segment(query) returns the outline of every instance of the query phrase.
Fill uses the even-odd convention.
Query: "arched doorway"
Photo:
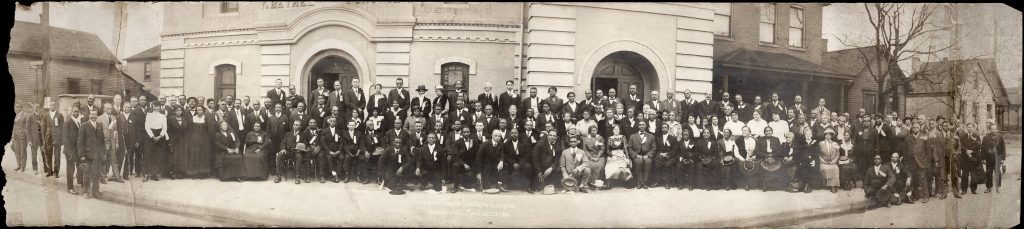
[[[313,56],[308,63],[313,63],[306,67],[305,82],[307,96],[311,101],[317,97],[311,93],[318,88],[316,83],[318,79],[323,79],[325,86],[329,89],[334,90],[333,83],[339,80],[343,89],[352,87],[351,82],[353,78],[358,78],[358,70],[353,63],[351,55],[345,52],[338,50],[325,50]]]
[[[645,58],[637,53],[626,51],[620,51],[611,54],[602,59],[594,70],[591,89],[596,90],[603,90],[607,96],[608,89],[615,88],[618,97],[622,98],[627,95],[630,85],[637,85],[637,93],[641,100],[645,101],[645,95],[649,95],[651,90],[657,90],[658,86],[658,77],[656,71],[651,63]]]

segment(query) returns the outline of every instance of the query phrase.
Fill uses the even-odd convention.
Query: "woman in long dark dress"
[[[198,178],[203,178],[208,176],[210,172],[211,152],[212,148],[211,143],[211,134],[215,129],[211,128],[213,121],[211,116],[207,116],[206,108],[202,107],[195,107],[196,111],[192,119],[192,125],[189,131],[188,137],[189,147],[189,154],[186,172],[189,177]]]
[[[169,174],[171,179],[179,179],[185,174],[188,168],[188,159],[190,156],[190,149],[189,144],[191,144],[189,137],[190,127],[190,122],[184,114],[184,108],[179,106],[173,106],[171,114],[168,118],[168,131],[170,148],[169,155],[170,153],[169,163],[170,167]]]
[[[253,131],[249,132],[244,140],[246,145],[243,156],[243,176],[245,179],[266,180],[269,175],[269,170],[267,167],[269,159],[267,157],[269,154],[271,139],[268,133],[263,131],[260,123],[255,123],[253,126]]]
[[[163,105],[158,103],[152,103],[147,114],[145,123],[146,133],[150,139],[144,140],[143,161],[143,166],[145,177],[143,183],[151,179],[158,181],[159,175],[163,173],[168,147],[167,138],[168,140],[167,129],[167,117],[162,113]]]
[[[221,181],[227,181],[234,180],[241,182],[244,171],[242,154],[239,152],[240,140],[236,135],[227,122],[222,121],[218,123],[220,131],[214,134],[214,151],[216,155],[214,166],[218,176]]]

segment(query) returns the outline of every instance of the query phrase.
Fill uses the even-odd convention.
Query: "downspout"
[[[519,53],[518,58],[514,61],[517,61],[519,66],[518,72],[519,70],[518,78],[514,80],[519,81],[519,92],[521,95],[525,87],[523,80],[525,74],[524,57],[525,50],[524,49],[524,45],[526,36],[527,18],[527,8],[529,3],[523,2],[521,14],[521,35],[519,43]]]

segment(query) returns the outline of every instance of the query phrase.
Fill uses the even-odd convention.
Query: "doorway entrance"
[[[624,51],[620,51],[609,55],[600,61],[595,69],[591,86],[593,90],[602,90],[607,95],[608,89],[615,88],[618,97],[622,98],[628,95],[630,85],[637,85],[637,95],[643,102],[646,95],[650,95],[650,91],[658,89],[656,72],[651,64],[643,57],[636,53]]]
[[[340,81],[342,89],[351,88],[351,82],[353,78],[358,78],[358,71],[347,53],[337,50],[328,50],[315,55],[311,59],[315,60],[314,64],[309,69],[306,81],[307,89],[307,98],[315,99],[316,97],[312,92],[318,88],[316,83],[318,79],[323,79],[325,86],[331,90],[336,90],[333,86],[335,81]]]

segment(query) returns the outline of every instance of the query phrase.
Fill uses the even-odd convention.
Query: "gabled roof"
[[[869,62],[864,61],[868,58],[876,57],[876,51],[875,46],[867,46],[833,51],[827,52],[823,54],[823,66],[828,69],[844,74],[851,75],[856,78],[865,77],[872,77],[867,64],[865,63],[871,63],[875,65],[873,61]],[[890,79],[900,79],[906,77],[902,70],[895,70],[891,75]],[[913,91],[913,87],[909,84],[904,86],[904,90]],[[876,66],[872,66],[871,71],[876,71],[880,70]],[[888,68],[891,70],[894,68]]]
[[[849,79],[854,78],[853,76],[837,72],[824,68],[817,64],[786,54],[752,50],[741,48],[715,58],[716,64],[720,64],[727,67],[754,68],[772,71],[791,72],[802,74]]]
[[[915,72],[919,72],[929,70],[936,72],[937,77],[930,77],[934,80],[917,80],[911,83],[919,90],[915,93],[948,93],[954,80],[950,77],[951,70],[948,68],[958,65],[963,69],[965,77],[979,77],[979,83],[983,86],[989,87],[993,92],[993,98],[999,105],[1006,105],[1010,104],[1006,89],[1003,85],[999,75],[995,60],[992,58],[976,58],[978,59],[956,60],[946,60],[931,62],[923,62],[915,66]],[[970,83],[972,78],[968,78],[962,83]]]
[[[161,48],[160,44],[150,48],[127,58],[124,60],[131,60],[152,59],[160,59],[161,52]]]
[[[116,58],[106,45],[93,33],[54,27],[49,27],[50,34],[48,40],[45,38],[43,26],[37,23],[20,21],[16,21],[11,31],[10,49],[8,53],[14,53],[41,56],[44,45],[49,42],[52,57],[56,57],[76,59],[82,59],[105,62],[117,62]]]

